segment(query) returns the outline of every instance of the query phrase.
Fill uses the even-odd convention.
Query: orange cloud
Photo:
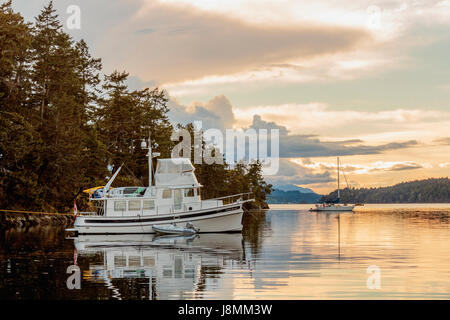
[[[106,64],[116,67],[121,65],[133,74],[147,81],[154,79],[161,83],[186,81],[213,75],[225,75],[252,69],[268,64],[279,63],[292,59],[309,59],[353,49],[371,37],[366,31],[354,28],[325,25],[298,24],[280,25],[249,24],[245,21],[221,14],[199,10],[192,7],[165,5],[153,3],[143,7],[134,16],[123,21],[106,34],[100,47],[104,54],[114,52],[114,55],[110,55]],[[127,46],[115,39],[126,39]]]

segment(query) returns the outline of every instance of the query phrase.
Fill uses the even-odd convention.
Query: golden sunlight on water
[[[203,234],[186,237],[158,237],[151,235],[108,236],[104,235],[80,236],[74,239],[66,239],[63,230],[48,227],[23,230],[6,230],[0,240],[0,299],[106,299],[365,299],[450,299],[450,205],[433,205],[368,205],[353,213],[314,213],[308,211],[309,205],[276,205],[265,213],[252,213],[244,219],[244,230],[242,234]],[[82,271],[81,290],[70,290],[66,287],[67,269],[75,261]]]
[[[262,236],[262,244],[258,253],[252,255],[250,262],[251,277],[241,274],[233,276],[233,298],[240,299],[251,298],[290,299],[322,299],[326,298],[361,299],[373,298],[386,299],[408,298],[412,299],[431,298],[450,298],[450,248],[449,205],[389,205],[367,206],[354,213],[311,213],[305,210],[309,206],[297,205],[272,206],[273,210],[267,213],[267,224]],[[368,287],[367,282],[370,275],[366,270],[372,266],[378,267],[380,272],[380,289]],[[220,291],[206,295],[210,297],[220,297]],[[251,251],[250,245],[246,249]]]

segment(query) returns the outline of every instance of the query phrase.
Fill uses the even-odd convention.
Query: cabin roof
[[[171,158],[169,159],[158,159],[157,162],[157,172],[164,173],[170,173],[166,171],[181,171],[179,172],[188,171],[193,171],[195,170],[189,158]]]
[[[157,165],[155,175],[155,186],[200,186],[195,176],[194,171],[195,170],[189,158],[173,158],[171,159],[157,159]]]

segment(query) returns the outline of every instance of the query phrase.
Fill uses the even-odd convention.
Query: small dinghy
[[[192,223],[188,222],[184,227],[180,226],[177,226],[174,222],[173,224],[159,225],[153,225],[152,227],[155,232],[159,234],[181,235],[191,235],[196,233],[199,232],[199,229],[195,227]]]
[[[189,244],[193,241],[199,237],[199,235],[197,234],[182,235],[166,234],[157,234],[152,240],[152,245],[159,245],[164,246],[171,245],[169,246],[176,245],[182,245]]]

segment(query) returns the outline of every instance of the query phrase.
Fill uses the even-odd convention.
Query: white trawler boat
[[[310,211],[314,211],[319,212],[328,211],[332,212],[341,211],[353,211],[355,207],[355,205],[344,204],[340,204],[340,161],[338,156],[337,161],[337,171],[338,189],[338,193],[337,198],[335,203],[328,203],[316,204],[315,207],[310,209]]]
[[[200,233],[211,232],[240,232],[242,228],[243,204],[254,199],[249,199],[250,193],[240,194],[214,199],[202,200],[200,194],[200,185],[194,173],[194,168],[189,159],[185,158],[158,159],[154,179],[154,185],[152,181],[152,158],[160,155],[152,152],[149,138],[148,144],[143,140],[141,147],[148,149],[149,179],[149,187],[121,187],[112,189],[111,185],[121,168],[121,166],[104,187],[100,187],[84,190],[90,194],[90,201],[94,201],[98,212],[84,213],[78,214],[74,223],[74,228],[66,230],[76,232],[80,234],[109,234],[154,233],[153,225],[173,224],[183,226],[190,222]]]

